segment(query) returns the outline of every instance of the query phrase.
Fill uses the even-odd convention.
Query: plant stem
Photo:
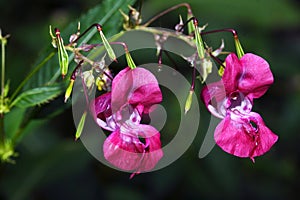
[[[7,42],[7,38],[8,36],[3,37],[2,35],[2,31],[0,30],[1,49],[1,98],[0,103],[1,101],[1,110],[4,105],[5,91],[4,92],[5,88],[5,46]],[[0,116],[0,144],[1,146],[4,145],[5,141],[5,137],[4,120],[4,112],[1,111]]]
[[[1,43],[1,62],[2,60],[1,65],[1,101],[3,104],[4,99],[4,95],[5,79],[5,41],[2,40]]]
[[[181,4],[176,5],[158,14],[152,18],[146,23],[142,26],[148,26],[156,20],[166,14],[172,11],[184,6],[185,7],[187,7],[188,11],[188,13],[191,13],[191,9],[189,4],[185,3],[181,3]]]

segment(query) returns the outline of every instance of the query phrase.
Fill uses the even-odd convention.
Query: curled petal
[[[256,113],[251,112],[249,117],[245,119],[241,119],[241,121],[237,121],[230,119],[230,116],[225,117],[217,127],[214,135],[216,143],[226,152],[239,157],[250,157],[253,161],[254,157],[262,155],[268,151],[278,139],[278,136],[273,133],[268,127],[266,127],[260,115]]]
[[[251,99],[260,97],[266,92],[269,87],[273,82],[273,76],[268,63],[262,58],[254,54],[249,53],[245,54],[240,60],[234,53],[227,55],[226,62],[226,67],[222,79],[224,83],[226,92],[228,94],[237,90],[243,93]]]
[[[151,83],[151,84],[144,85],[136,89],[132,94],[129,101],[129,104],[136,106],[143,106],[143,112],[147,114],[152,105],[155,104],[160,103],[162,100],[162,94],[158,86],[159,85],[155,83]]]
[[[240,91],[245,93],[246,95],[247,93],[250,98],[258,98],[262,96],[268,89],[273,82],[273,76],[271,71],[269,65],[266,60],[256,55],[250,53],[246,53],[240,60],[240,61],[243,66],[244,71],[243,73],[240,81],[238,87]]]
[[[131,69],[127,67],[119,73],[114,79],[112,83],[112,108],[113,112],[118,111],[123,105],[127,104],[142,105],[146,108],[154,104],[161,102],[162,98],[161,92],[157,81],[154,75],[149,71],[143,68],[139,68]]]
[[[224,99],[225,101],[226,95],[226,94],[223,82],[222,81],[218,81],[204,86],[201,92],[201,98],[205,105],[208,110],[215,116],[219,118],[224,118],[224,117],[221,113],[223,112],[219,109],[221,109]]]
[[[227,56],[225,61],[226,63],[226,65],[224,73],[222,77],[222,81],[223,80],[226,92],[228,94],[237,90],[240,79],[244,69],[243,68],[242,64],[238,58],[234,53],[232,53]]]

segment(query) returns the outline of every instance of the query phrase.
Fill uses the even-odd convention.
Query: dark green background
[[[279,140],[271,150],[265,155],[256,159],[255,165],[248,159],[240,159],[226,153],[216,146],[208,156],[202,159],[198,159],[198,153],[204,136],[199,132],[193,144],[181,158],[162,170],[137,176],[129,181],[129,174],[114,170],[100,163],[89,154],[80,141],[74,142],[75,128],[70,110],[49,120],[36,120],[32,124],[32,128],[17,148],[20,154],[15,165],[7,164],[2,164],[0,168],[0,199],[161,199],[294,199],[299,196],[300,136],[300,64],[300,16],[299,1],[285,0],[255,0],[251,1],[241,0],[194,0],[189,2],[192,6],[194,13],[202,25],[208,23],[208,30],[224,28],[233,28],[237,30],[245,51],[256,53],[263,57],[269,62],[275,78],[275,82],[263,97],[255,101],[253,109],[261,114],[268,126],[279,136]],[[48,26],[51,24],[62,28],[79,17],[83,13],[101,2],[94,0],[77,1],[65,0],[40,1],[34,0],[22,1],[12,0],[8,1],[0,0],[0,27],[4,34],[11,34],[7,49],[7,76],[11,81],[12,91],[30,70],[30,66],[38,56],[40,51],[49,44]],[[162,10],[182,1],[147,0],[143,8],[143,14],[145,20]],[[226,32],[204,37],[206,42],[216,47],[222,37],[226,40],[226,48],[233,50],[232,36]],[[178,21],[178,14],[185,12],[183,8],[155,22],[157,26],[173,27]]]

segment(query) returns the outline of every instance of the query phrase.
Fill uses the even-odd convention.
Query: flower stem
[[[5,43],[6,43],[5,41],[1,40],[1,101],[2,103],[4,99],[4,95],[5,79]],[[3,38],[2,37],[0,34],[1,39]]]
[[[7,42],[7,37],[9,37],[9,35],[3,37],[1,29],[0,30],[1,50],[1,97],[0,101],[1,107],[0,120],[0,144],[1,146],[5,144],[5,137],[4,120],[4,112],[2,112],[3,107],[4,109],[5,93],[5,46]]]
[[[191,13],[192,12],[191,9],[190,5],[187,3],[182,3],[177,5],[176,5],[158,14],[152,18],[146,23],[142,26],[146,26],[144,27],[148,26],[156,20],[166,14],[172,11],[184,6],[185,7],[188,9],[188,13]]]
[[[216,30],[204,32],[201,32],[201,35],[212,34],[210,33],[226,32],[231,32],[233,35],[236,49],[238,57],[240,58],[244,55],[244,51],[243,50],[240,42],[239,41],[237,32],[233,29],[219,29],[221,30]]]

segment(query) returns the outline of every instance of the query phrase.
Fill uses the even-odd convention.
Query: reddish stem
[[[146,23],[142,26],[148,26],[156,20],[166,14],[172,11],[184,6],[185,7],[187,8],[188,12],[188,13],[192,15],[192,11],[190,5],[187,3],[182,3],[180,4],[179,4],[167,9],[162,12],[158,14],[152,18]]]
[[[215,33],[224,32],[231,32],[236,40],[238,38],[238,34],[237,34],[236,30],[232,29],[218,29],[220,30],[215,30],[204,32],[199,33],[202,35],[203,35]]]
[[[88,28],[81,34],[73,41],[69,44],[71,44],[75,43],[84,35],[94,27],[96,27],[98,31],[102,31],[102,26],[100,24],[96,23],[94,24],[93,24]]]

